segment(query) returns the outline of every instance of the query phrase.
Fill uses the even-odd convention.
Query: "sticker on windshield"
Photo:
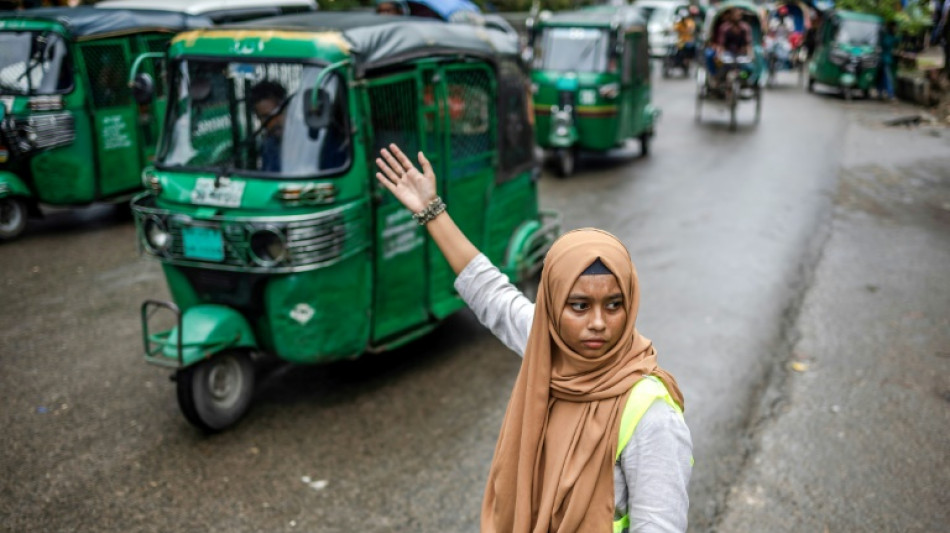
[[[191,196],[191,201],[195,204],[224,207],[240,207],[243,194],[246,183],[243,181],[234,181],[227,178],[198,178]]]
[[[253,80],[258,78],[255,65],[247,63],[228,63],[228,77],[232,79],[249,79]]]

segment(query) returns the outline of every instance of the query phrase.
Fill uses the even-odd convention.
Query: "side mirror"
[[[324,89],[320,88],[318,89],[308,89],[304,94],[304,103],[303,101],[305,123],[311,131],[316,131],[328,127],[331,122],[331,115],[332,111],[331,107],[330,94]]]
[[[136,102],[141,105],[147,104],[153,99],[155,91],[155,86],[154,81],[150,75],[146,73],[142,73],[135,76],[131,88],[133,97]]]

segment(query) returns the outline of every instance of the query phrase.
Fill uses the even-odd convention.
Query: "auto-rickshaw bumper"
[[[0,171],[0,198],[11,196],[33,197],[33,195],[22,179],[17,175],[8,171]]]
[[[204,304],[191,307],[182,313],[176,305],[170,302],[154,300],[147,300],[142,304],[141,313],[145,362],[165,367],[182,368],[189,366],[229,348],[253,348],[257,346],[253,332],[244,317],[234,309],[222,305]],[[149,319],[160,309],[164,309],[175,316],[176,326],[171,329],[155,333],[149,333]]]

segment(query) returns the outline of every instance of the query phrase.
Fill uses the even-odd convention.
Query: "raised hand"
[[[394,144],[390,144],[389,148],[383,148],[380,152],[381,157],[376,158],[377,167],[382,171],[376,173],[377,180],[398,199],[408,209],[414,213],[421,211],[436,197],[436,184],[435,175],[430,163],[422,152],[418,152],[418,160],[422,168],[421,172],[415,167],[407,156]]]

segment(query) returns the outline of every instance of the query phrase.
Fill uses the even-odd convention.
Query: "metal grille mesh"
[[[123,46],[116,44],[86,44],[81,47],[89,79],[94,106],[100,108],[128,105],[132,103],[131,91],[128,86],[129,66],[129,59]]]
[[[371,153],[376,154],[382,148],[387,146],[391,143],[396,143],[406,154],[415,154],[420,148],[417,131],[418,117],[418,97],[415,80],[407,78],[403,80],[379,85],[371,86],[368,91],[372,113],[372,127],[374,134],[374,146]]]
[[[451,157],[456,160],[484,154],[493,150],[492,140],[492,118],[495,112],[493,100],[490,91],[490,80],[488,71],[481,69],[466,69],[462,70],[451,70],[446,73],[448,96],[447,110],[449,114]]]

